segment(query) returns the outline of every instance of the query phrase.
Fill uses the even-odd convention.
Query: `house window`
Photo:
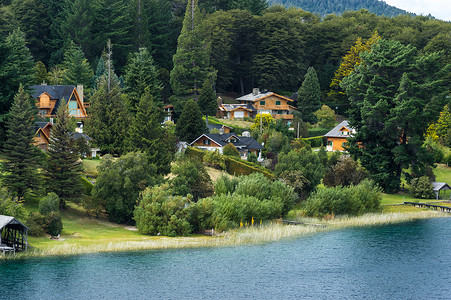
[[[265,102],[263,99],[261,102],[260,100],[260,105],[263,106],[265,106]]]
[[[283,114],[283,111],[282,110],[278,110],[277,113],[278,114]]]
[[[281,101],[280,100],[276,100],[275,103],[275,105],[281,105]]]
[[[209,146],[211,143],[212,142],[208,139],[204,139],[203,142],[203,144]]]
[[[237,140],[235,138],[231,138],[230,141],[230,142],[235,143]]]
[[[333,146],[333,141],[327,141],[327,145],[329,146]]]
[[[37,137],[41,137],[41,134],[39,130],[36,135]]]
[[[69,104],[69,115],[76,116],[78,115],[78,106],[76,101],[70,101]]]
[[[47,111],[45,110],[39,110],[39,115],[43,117],[45,117],[47,115]]]

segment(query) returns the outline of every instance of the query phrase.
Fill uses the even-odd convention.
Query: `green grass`
[[[98,176],[98,172],[97,168],[100,164],[101,160],[99,159],[92,159],[94,160],[87,159],[83,159],[82,161],[82,165],[84,172],[88,177],[92,177],[95,178]]]
[[[451,185],[451,167],[449,167],[444,164],[438,164],[436,168],[434,169],[434,173],[436,176],[436,181],[439,182],[445,182]]]

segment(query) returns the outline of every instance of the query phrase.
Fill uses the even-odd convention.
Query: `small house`
[[[323,136],[326,138],[326,151],[345,151],[344,147],[347,143],[347,139],[355,133],[354,129],[350,127],[348,121],[344,120]]]
[[[27,242],[29,228],[15,218],[11,216],[0,215],[0,251],[4,253],[7,252],[11,252],[22,251],[27,250],[28,246],[28,240]]]
[[[46,151],[50,142],[50,134],[52,126],[53,126],[51,122],[35,122],[35,135],[34,139],[33,144],[37,146],[42,150]]]
[[[246,103],[242,104],[222,104],[219,108],[220,112],[222,116],[228,119],[242,119],[246,117],[253,118],[255,117],[257,111],[251,103]]]
[[[254,88],[252,93],[243,96],[235,99],[242,104],[251,104],[255,109],[257,114],[262,113],[270,114],[274,119],[282,119],[289,123],[294,119],[293,112],[298,110],[296,107],[292,106],[293,100],[289,98],[282,96],[272,92],[265,91],[261,92],[258,88]]]
[[[204,134],[199,137],[191,143],[190,142],[190,146],[203,150],[213,151],[218,150],[219,154],[223,154],[223,147],[231,142],[235,146],[240,153],[241,159],[247,159],[248,155],[252,153],[261,158],[261,150],[265,148],[256,141],[256,140],[249,136],[239,136],[234,133],[225,133],[223,134]]]
[[[31,86],[32,96],[36,101],[36,105],[39,111],[39,115],[42,117],[46,117],[51,118],[56,117],[57,110],[63,98],[66,102],[69,110],[69,116],[79,119],[83,119],[87,117],[86,109],[89,105],[84,102],[83,89],[83,85],[79,85],[76,87],[72,85],[51,85],[44,84],[38,85]]]

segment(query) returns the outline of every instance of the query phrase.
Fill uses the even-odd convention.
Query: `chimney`
[[[77,122],[77,126],[75,130],[75,132],[82,133],[83,133],[83,123],[81,122]]]
[[[219,132],[221,135],[224,134],[224,129],[222,126],[219,130]]]
[[[77,91],[78,95],[79,95],[82,106],[83,106],[84,101],[83,97],[84,99],[83,92],[83,85],[77,85],[77,89],[76,87]]]
[[[259,94],[259,88],[253,88],[253,95],[256,96]]]

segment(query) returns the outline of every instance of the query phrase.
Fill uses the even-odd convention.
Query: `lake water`
[[[451,217],[416,221],[400,225],[366,228],[356,228],[317,234],[306,237],[261,245],[217,248],[97,254],[69,257],[58,257],[31,259],[15,261],[0,261],[0,299],[226,299],[447,299],[451,299]]]

